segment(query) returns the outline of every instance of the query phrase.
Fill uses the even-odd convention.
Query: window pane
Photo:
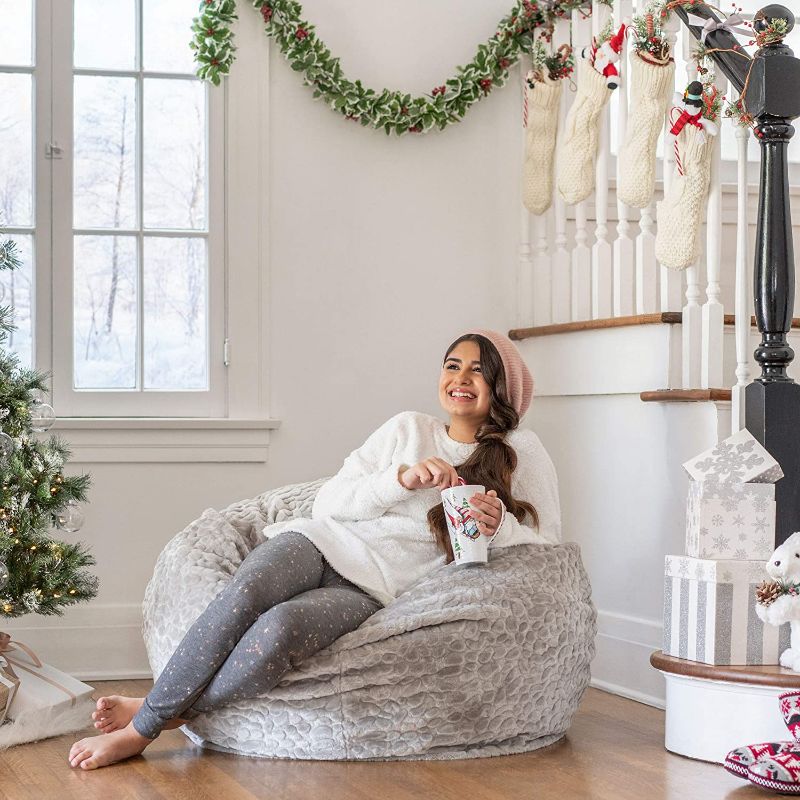
[[[143,69],[150,71],[194,73],[193,50],[188,46],[193,36],[191,28],[192,20],[198,13],[196,0],[143,0]]]
[[[206,114],[206,88],[199,80],[145,79],[144,84],[143,179],[144,227],[206,229],[206,151],[205,136]]]
[[[136,68],[135,53],[135,0],[75,0],[74,9],[74,66],[78,68],[119,69],[132,69]]]
[[[20,365],[29,369],[33,364],[32,349],[32,282],[33,270],[32,235],[14,234],[0,236],[0,242],[10,238],[17,244],[17,252],[22,263],[18,269],[0,271],[0,306],[11,306],[14,310],[12,321],[17,328],[11,332],[3,347],[16,353],[20,359]]]
[[[74,389],[136,389],[137,282],[136,239],[131,236],[76,236],[74,250]]]
[[[136,125],[135,112],[135,78],[76,76],[74,82],[75,139],[74,144],[74,218],[76,227],[132,227],[136,225],[135,150]]]
[[[207,389],[207,277],[205,240],[195,238],[146,237],[144,247],[144,388],[168,390]]]
[[[7,65],[22,66],[32,65],[32,0],[0,0],[0,48],[0,63]]]
[[[32,163],[32,112],[31,108],[32,76],[25,74],[0,73],[0,155],[0,222],[4,227],[32,225],[33,168]]]

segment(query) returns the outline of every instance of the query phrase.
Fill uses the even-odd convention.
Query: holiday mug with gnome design
[[[459,477],[460,484],[442,491],[441,495],[454,557],[454,563],[462,565],[488,563],[488,538],[480,533],[477,522],[473,517],[469,498],[476,493],[485,493],[485,487],[481,485],[465,485]]]

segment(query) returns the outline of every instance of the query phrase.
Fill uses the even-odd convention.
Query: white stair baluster
[[[698,264],[694,264],[686,270],[687,281],[686,294],[686,302],[682,311],[682,378],[683,388],[690,389],[698,388],[700,384],[701,372],[701,347],[702,307],[700,303],[701,297],[699,270]]]
[[[533,314],[534,324],[538,326],[551,324],[553,320],[552,309],[552,284],[551,286],[553,262],[549,246],[548,221],[552,216],[552,208],[546,214],[534,217],[535,237],[535,250],[533,266]]]
[[[686,270],[686,303],[683,308],[682,321],[682,370],[683,388],[699,388],[701,381],[702,323],[702,308],[700,302],[702,298],[700,287],[699,265],[695,263]],[[691,35],[684,26],[682,33],[683,54],[686,60],[687,84],[696,79],[697,75],[696,63],[691,58]]]
[[[658,309],[658,298],[657,263],[655,255],[655,206],[652,202],[648,207],[641,209],[640,226],[640,231],[635,241],[636,285],[636,314],[642,314],[655,313]]]
[[[575,245],[572,255],[571,310],[572,321],[589,320],[592,315],[591,272],[591,250],[588,245],[587,214],[587,201],[582,201],[575,206]],[[583,48],[591,44],[592,27],[591,18],[578,8],[572,11],[572,44],[574,57],[578,59]]]
[[[555,192],[555,252],[553,257],[552,292],[553,323],[562,323],[571,321],[571,278],[572,260],[567,244],[567,214],[566,205],[558,192]],[[570,28],[568,20],[558,20],[555,27],[553,42],[555,48],[570,41]],[[568,103],[572,100],[568,92],[562,92],[561,100],[559,130],[563,131]]]
[[[534,309],[533,304],[534,294],[533,264],[531,242],[531,215],[520,198],[520,228],[518,254],[517,294],[517,327],[526,327],[534,324]],[[525,77],[528,69],[527,59],[521,58],[519,63],[521,94],[521,103],[525,103],[526,91]],[[526,135],[525,120],[523,115],[522,122],[522,158],[524,163],[526,147]],[[522,192],[522,180],[520,180],[520,189]]]
[[[634,313],[635,305],[634,266],[634,242],[632,236],[632,226],[629,220],[629,208],[617,199],[617,210],[618,216],[617,233],[613,246],[613,316],[629,316]],[[629,47],[627,37],[624,41],[618,64],[620,75],[620,84],[616,91],[617,111],[617,186],[619,182],[620,167],[619,144],[625,140],[628,120],[628,70]],[[613,13],[615,31],[619,29],[622,22],[632,16],[632,0],[614,0]]]
[[[747,205],[748,201],[748,148],[750,129],[746,126],[736,126],[736,133],[738,152],[738,173],[737,242],[735,292],[735,331],[737,364],[736,371],[736,383],[732,390],[732,433],[736,433],[745,427],[745,388],[751,378],[750,361],[753,349],[750,345],[751,317],[753,306],[752,260],[749,245],[749,237]]]
[[[592,318],[611,318],[613,309],[612,275],[613,253],[608,238],[609,154],[609,111],[607,106],[602,113],[601,129],[596,170],[595,216],[596,220],[595,243],[592,249]],[[595,36],[599,34],[606,22],[609,12],[608,6],[593,0],[592,7],[592,31]]]
[[[681,310],[683,299],[683,278],[681,273],[662,266],[659,273],[659,303],[661,312],[675,312]],[[667,192],[671,184],[675,167],[674,140],[670,132],[669,108],[665,122],[662,168],[664,192]],[[672,54],[676,53],[678,45],[678,34],[681,24],[677,15],[673,12],[665,26]]]
[[[722,303],[721,278],[722,244],[722,214],[721,207],[722,191],[720,169],[721,160],[722,118],[718,122],[721,131],[712,140],[712,159],[706,233],[706,255],[707,299],[702,308],[701,384],[702,388],[718,388],[723,386],[723,356],[724,308]],[[720,73],[715,81],[721,96],[725,95],[728,88],[727,81]]]

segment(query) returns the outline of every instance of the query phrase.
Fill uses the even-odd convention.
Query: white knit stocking
[[[567,116],[564,134],[559,142],[558,157],[558,191],[566,203],[575,204],[587,198],[595,187],[595,163],[598,149],[601,114],[612,93],[603,75],[596,71],[586,59],[579,59],[577,65],[577,94]]]
[[[553,190],[553,167],[561,93],[562,81],[537,81],[532,88],[526,84],[527,106],[526,146],[523,173],[523,200],[526,207],[531,213],[539,215],[545,212],[551,205]]]
[[[684,175],[680,175],[677,169],[668,192],[657,205],[657,229],[655,247],[656,257],[661,264],[673,269],[685,269],[691,266],[698,260],[700,253],[699,235],[704,216],[709,185],[713,139],[708,134],[693,126],[687,124],[678,135],[679,156]]]
[[[655,188],[656,156],[657,141],[665,121],[665,117],[674,89],[675,64],[661,65],[651,64],[635,54],[630,59],[630,102],[631,114],[629,118],[626,136],[619,155],[620,163],[618,195],[621,201],[630,207],[643,208],[649,205],[653,197]]]

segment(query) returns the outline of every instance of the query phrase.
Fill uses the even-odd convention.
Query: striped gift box
[[[712,665],[779,664],[779,654],[790,645],[790,627],[788,623],[779,628],[764,624],[755,612],[755,590],[758,584],[768,578],[763,561],[701,559],[684,556],[667,556],[665,560],[664,604],[664,632],[663,653]]]

